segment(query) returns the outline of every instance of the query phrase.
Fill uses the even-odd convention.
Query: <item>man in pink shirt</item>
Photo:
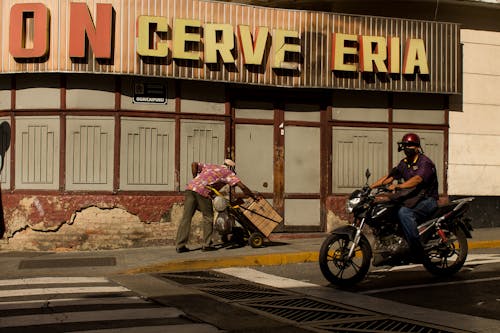
[[[188,252],[189,250],[186,246],[189,236],[192,218],[196,210],[202,211],[203,219],[203,242],[202,251],[212,251],[217,249],[212,246],[213,220],[213,212],[211,196],[211,191],[206,187],[209,186],[218,190],[227,184],[230,186],[236,186],[240,187],[244,194],[250,197],[255,197],[251,190],[241,182],[234,172],[235,163],[231,159],[226,159],[222,165],[193,162],[191,166],[192,170],[193,178],[188,184],[185,192],[184,211],[177,234],[176,241],[176,251],[179,253]]]

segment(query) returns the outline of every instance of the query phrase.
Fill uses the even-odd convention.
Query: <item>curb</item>
[[[245,256],[237,256],[221,258],[182,260],[175,260],[163,263],[151,265],[129,270],[122,272],[122,274],[138,274],[145,273],[166,272],[192,270],[198,270],[244,266],[262,266],[281,265],[301,263],[312,262],[317,262],[319,255],[318,251],[312,252],[301,252],[274,254],[255,255]]]
[[[500,248],[500,240],[489,240],[487,241],[474,241],[468,242],[469,248],[470,249],[481,249],[496,248]]]
[[[129,275],[147,273],[172,272],[177,271],[200,270],[219,268],[251,266],[264,266],[281,265],[303,263],[314,262],[318,262],[319,254],[319,248],[318,251],[308,251],[284,253],[256,255],[252,255],[232,256],[220,258],[194,259],[190,259],[184,260],[180,259],[141,267],[127,270],[120,273],[121,274]],[[492,240],[490,241],[479,241],[469,242],[469,249],[487,249],[500,248],[500,240]]]

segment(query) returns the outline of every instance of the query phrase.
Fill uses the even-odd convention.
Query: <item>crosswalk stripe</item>
[[[60,294],[66,294],[89,293],[105,293],[128,292],[129,289],[119,286],[98,286],[96,287],[73,287],[51,288],[42,288],[24,289],[20,289],[0,290],[0,298],[5,297],[11,297],[28,296],[37,295]]]
[[[50,305],[53,306],[64,306],[77,304],[80,305],[103,305],[126,304],[141,304],[145,302],[144,300],[139,297],[135,296],[130,297],[98,298],[70,298],[56,299],[38,300],[16,301],[10,301],[0,302],[0,310],[36,309],[41,307]]]
[[[169,307],[163,307],[159,308],[137,309],[127,309],[96,311],[67,312],[20,316],[15,316],[4,318],[0,318],[0,328],[23,326],[44,325],[54,324],[63,322],[66,323],[105,321],[122,320],[166,318],[177,318],[184,314],[180,309]]]
[[[0,332],[49,332],[60,330],[83,333],[130,333],[134,332],[149,333],[162,333],[166,332],[185,333],[211,333],[220,332],[216,327],[208,324],[195,322],[185,316],[184,312],[178,308],[162,306],[146,299],[137,296],[133,291],[103,277],[38,277],[0,280]]]
[[[0,280],[0,286],[30,285],[35,284],[50,284],[73,283],[71,284],[80,283],[109,283],[108,279],[101,277],[40,277],[36,278],[30,278],[12,279]]]
[[[222,332],[213,326],[206,324],[186,324],[182,325],[169,325],[167,330],[165,326],[149,326],[135,327],[112,329],[95,330],[83,331],[76,331],[72,333],[134,333],[138,332],[145,333],[163,333],[167,332],[184,333],[190,333],[194,332],[199,333],[209,333]]]

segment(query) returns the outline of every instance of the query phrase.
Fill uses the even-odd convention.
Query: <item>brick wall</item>
[[[1,250],[28,250],[39,251],[113,249],[117,248],[173,245],[183,207],[183,196],[109,195],[86,195],[78,194],[50,195],[27,195],[3,193],[2,198],[5,224],[4,241],[0,246]],[[194,244],[201,242],[201,217],[198,212],[193,219],[191,242]]]

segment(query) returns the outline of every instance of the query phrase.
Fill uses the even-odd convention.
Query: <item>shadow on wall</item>
[[[8,122],[5,121],[0,124],[0,156],[1,160],[0,165],[0,175],[3,170],[5,165],[4,164],[6,152],[7,152],[10,146],[11,138],[11,128]],[[1,187],[0,190],[0,238],[3,238],[5,231],[5,222],[4,217],[3,204],[1,192]],[[1,185],[1,180],[0,183]]]

